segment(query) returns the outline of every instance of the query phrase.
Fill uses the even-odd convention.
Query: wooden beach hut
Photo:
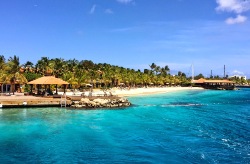
[[[49,88],[50,90],[50,85],[56,85],[56,95],[57,93],[57,86],[59,85],[63,85],[64,87],[64,92],[65,94],[65,90],[67,86],[69,83],[65,81],[62,80],[62,79],[54,77],[55,76],[46,76],[39,78],[35,80],[29,82],[26,84],[30,84],[31,86],[31,91],[32,93],[33,85],[38,85],[38,89],[40,85],[45,85],[45,88],[48,84]]]

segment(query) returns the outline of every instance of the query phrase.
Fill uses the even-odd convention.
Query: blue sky
[[[208,77],[213,69],[213,74],[223,76],[223,68],[226,64],[226,73],[230,75],[237,74],[250,76],[249,64],[250,60],[250,1],[246,0],[21,0],[0,0],[0,55],[7,57],[15,55],[19,56],[22,64],[28,60],[34,63],[42,57],[70,59],[87,60],[91,60],[96,63],[107,63],[122,66],[128,68],[140,69],[149,68],[149,65],[154,62],[158,65],[163,66],[168,65],[174,74],[177,70],[189,74],[192,63],[194,66],[196,75],[201,73]]]

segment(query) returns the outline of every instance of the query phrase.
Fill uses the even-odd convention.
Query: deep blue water
[[[250,163],[250,89],[242,89],[238,91],[213,91],[207,90],[185,91],[155,95],[128,98],[134,104],[132,107],[115,110],[69,110],[62,108],[48,108],[4,109],[0,110],[0,159],[1,163]]]

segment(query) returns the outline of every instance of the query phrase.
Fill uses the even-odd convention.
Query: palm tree
[[[0,57],[0,83],[3,83],[5,81],[6,73],[5,69],[6,67],[6,63],[5,58],[2,54]]]
[[[0,71],[3,71],[5,68],[6,64],[5,57],[2,55],[0,55]]]
[[[166,72],[167,75],[170,70],[167,64],[164,68]]]
[[[52,67],[53,71],[53,73],[52,74],[56,76],[54,77],[58,77],[57,78],[61,76],[62,75],[64,71],[64,67],[65,67],[64,65],[65,63],[63,59],[59,58],[54,58],[56,59],[51,59],[51,61],[49,65],[50,66]]]
[[[75,59],[71,59],[73,60],[68,60],[66,63],[66,67],[65,65],[66,70],[71,72],[75,72],[75,70],[77,66],[78,64],[79,66],[79,61]]]
[[[149,65],[151,69],[152,72],[154,72],[156,67],[158,66],[154,63],[150,64],[152,65]]]
[[[8,68],[7,69],[8,73],[12,73],[11,74],[18,72],[20,68],[20,64],[19,57],[18,58],[15,54],[14,57],[10,57],[8,60],[7,65]]]
[[[5,83],[10,83],[11,85],[11,92],[13,92],[13,95],[16,88],[16,84],[23,84],[27,83],[27,81],[26,77],[22,74],[19,73],[20,68],[20,64],[19,57],[18,58],[15,54],[14,56],[9,58],[7,64],[7,73],[5,79]]]
[[[156,66],[154,70],[156,74],[157,75],[161,70],[160,66]]]
[[[47,75],[48,72],[49,74],[49,58],[47,57],[42,57],[41,59],[37,61],[36,68],[36,72],[42,75]]]
[[[37,62],[35,66],[37,72],[33,73],[33,62],[28,61],[24,64],[22,69],[20,70],[19,58],[16,56],[10,58],[6,64],[4,56],[0,56],[0,80],[3,82],[10,81],[14,84],[21,79],[22,74],[20,71],[24,69],[25,71],[24,75],[30,80],[42,75],[54,75],[63,79],[64,80],[69,82],[75,86],[73,87],[80,87],[87,83],[93,83],[95,87],[99,87],[101,83],[103,87],[112,86],[116,86],[122,82],[129,86],[135,86],[143,84],[145,86],[151,83],[157,84],[172,83],[176,82],[181,83],[186,80],[186,77],[180,75],[175,78],[169,74],[170,70],[168,66],[162,67],[158,66],[153,62],[150,66],[151,70],[145,69],[143,73],[139,70],[130,69],[104,63],[95,64],[90,60],[85,60],[79,61],[75,59],[64,61],[65,60],[60,58],[50,59],[47,57],[43,57],[39,60]]]
[[[30,72],[34,72],[34,64],[30,61],[28,61],[24,64],[23,64],[20,71],[27,72],[25,73]]]
[[[153,64],[149,65],[152,71],[153,70],[155,69],[157,65],[155,63],[151,63]]]

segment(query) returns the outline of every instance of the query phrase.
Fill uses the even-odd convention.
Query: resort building
[[[11,85],[9,84],[0,84],[1,88],[0,86],[0,92],[3,93],[7,93],[11,92]]]
[[[233,78],[238,79],[236,78],[241,79],[247,80],[247,77],[246,76],[234,75],[233,76],[229,76],[229,78]]]
[[[0,83],[0,93],[10,93],[17,92],[21,92],[23,84],[19,84],[15,83],[14,84],[8,83]]]
[[[235,83],[233,81],[225,80],[207,80],[203,78],[198,79],[200,80],[193,80],[193,82],[191,82],[195,85],[193,86],[198,86],[202,87],[206,89],[210,89],[223,90],[231,90],[235,89]]]

